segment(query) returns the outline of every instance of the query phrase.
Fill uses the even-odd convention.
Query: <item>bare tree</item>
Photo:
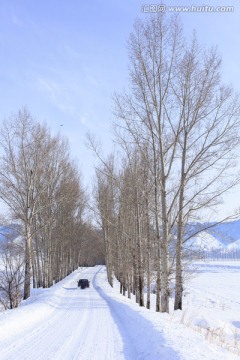
[[[204,209],[209,209],[216,204],[223,193],[240,181],[230,170],[234,165],[233,161],[239,144],[239,102],[232,89],[222,84],[220,74],[220,60],[215,49],[201,49],[194,36],[190,44],[183,39],[181,23],[177,17],[169,18],[163,13],[143,21],[138,19],[129,40],[129,55],[131,67],[130,76],[130,92],[114,96],[117,136],[130,144],[135,144],[143,155],[146,141],[149,145],[148,167],[152,178],[154,206],[152,208],[157,246],[157,266],[156,311],[169,312],[170,248],[177,230],[176,257],[176,288],[175,309],[181,308],[182,286],[182,246],[184,239],[184,229],[186,224]]]
[[[113,287],[113,275],[114,263],[113,265],[114,254],[116,250],[117,242],[117,236],[116,232],[117,224],[116,201],[116,187],[114,171],[114,160],[112,156],[110,156],[105,165],[103,165],[97,169],[97,188],[95,192],[96,201],[100,216],[101,220],[101,226],[102,228],[105,247],[107,270],[109,284]]]
[[[44,145],[46,144],[46,128],[36,123],[26,108],[24,108],[2,125],[0,136],[0,145],[2,149],[0,177],[0,197],[10,209],[15,219],[21,220],[24,228],[24,236],[26,240],[24,299],[30,296],[30,283],[32,260],[32,242],[31,227],[39,195],[41,191],[41,181],[39,184],[39,179],[41,179],[41,172],[48,150]]]
[[[131,94],[115,95],[116,116],[125,123],[125,130],[136,143],[142,152],[142,143],[150,142],[153,162],[151,170],[154,181],[154,199],[155,227],[158,249],[157,284],[156,311],[169,312],[169,248],[170,228],[168,212],[168,198],[171,191],[169,185],[173,162],[176,151],[176,136],[179,132],[179,126],[173,128],[171,116],[173,109],[173,97],[171,87],[172,74],[177,65],[181,46],[181,30],[178,21],[167,22],[161,17],[151,17],[149,22],[136,21],[134,32],[130,37],[129,44],[129,51],[132,68],[130,75],[132,90]]]
[[[15,242],[11,237],[2,241],[0,248],[0,303],[3,305],[4,309],[12,309],[18,307],[19,304],[22,298],[22,294],[24,281],[24,251],[23,244]]]
[[[2,151],[0,162],[0,197],[10,211],[12,218],[20,221],[23,229],[22,234],[25,240],[25,267],[24,300],[30,296],[30,281],[33,274],[33,285],[48,287],[74,270],[78,265],[79,239],[79,229],[83,220],[85,201],[84,191],[76,165],[70,160],[67,141],[58,136],[53,137],[45,125],[42,125],[33,119],[28,110],[24,108],[16,115],[5,121],[0,131],[0,144]]]
[[[222,85],[220,77],[220,67],[221,61],[215,49],[202,51],[194,37],[181,62],[173,88],[176,98],[176,103],[179,107],[181,128],[181,132],[177,140],[179,148],[179,171],[176,184],[177,191],[175,195],[178,199],[177,223],[178,227],[176,257],[176,274],[175,309],[182,309],[182,293],[183,289],[182,272],[182,244],[187,235],[184,230],[185,225],[190,221],[196,219],[196,215],[203,209],[209,210],[220,202],[222,194],[239,182],[239,177],[234,174],[235,159],[237,155],[236,151],[239,147],[239,104],[238,97],[234,95],[233,90],[229,87]]]

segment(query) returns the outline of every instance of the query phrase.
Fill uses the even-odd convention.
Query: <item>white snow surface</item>
[[[227,248],[229,250],[240,250],[240,240],[238,240],[228,245]]]
[[[211,235],[204,231],[197,236],[193,237],[187,241],[186,246],[187,247],[196,249],[207,250],[221,249],[224,248],[224,247],[221,242]]]
[[[17,309],[0,313],[0,360],[40,359],[83,360],[178,360],[182,359],[191,360],[234,360],[240,358],[227,350],[208,340],[205,333],[195,331],[193,327],[180,323],[184,312],[178,311],[173,314],[160,314],[137,305],[133,299],[128,299],[119,294],[119,285],[116,279],[112,289],[107,282],[105,266],[79,269],[60,282],[49,289],[33,289],[31,298],[26,301]],[[208,264],[199,263],[198,274],[190,281],[189,286],[185,292],[184,304],[190,312],[195,310],[194,319],[199,327],[218,326],[217,322],[240,328],[239,284],[236,280],[240,272],[240,262],[229,265],[216,263]],[[90,288],[82,290],[76,286],[78,278],[88,278],[91,282]]]

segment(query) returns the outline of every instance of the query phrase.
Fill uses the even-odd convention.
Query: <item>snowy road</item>
[[[127,312],[133,310],[109,298],[98,284],[97,277],[103,273],[105,269],[100,267],[95,267],[75,272],[60,284],[55,292],[41,295],[38,300],[11,313],[16,317],[9,316],[8,322],[4,321],[0,331],[0,360],[33,359],[62,359],[100,360],[141,359],[159,359],[159,352],[164,353],[162,346],[151,346],[147,338],[139,346],[139,339],[130,334],[135,330],[130,327],[136,325],[135,321],[126,322]],[[91,283],[90,288],[82,290],[75,285],[80,277],[89,279]],[[171,349],[167,348],[167,359],[178,359],[177,354],[171,352]],[[176,355],[173,357],[168,357],[171,353]],[[22,325],[17,322],[22,321]],[[139,316],[136,312],[135,316]]]
[[[28,329],[22,329],[23,333],[18,339],[14,333],[12,338],[6,339],[0,350],[0,360],[21,359],[79,359],[83,360],[88,359],[123,359],[121,347],[121,338],[113,321],[107,303],[99,294],[92,284],[94,277],[99,269],[95,268],[90,269],[85,269],[80,275],[80,271],[75,273],[64,283],[58,303],[53,302],[50,306],[54,307],[50,317],[46,319],[43,311],[43,317],[34,322],[34,330],[31,325]],[[88,289],[82,290],[76,286],[76,282],[79,276],[89,278],[92,286]],[[31,316],[31,312],[27,312],[25,316]]]
[[[169,360],[215,360],[236,359],[236,357],[215,346],[203,344],[203,337],[180,325],[175,325],[166,313],[161,315],[140,307],[135,303],[119,294],[117,281],[113,289],[108,285],[106,277],[106,268],[98,266],[93,268],[79,269],[62,281],[49,289],[43,289],[33,290],[31,298],[24,303],[18,309],[0,314],[0,360],[22,360],[26,359],[37,360],[78,360]],[[78,278],[88,278],[91,282],[90,288],[82,290],[77,287]]]

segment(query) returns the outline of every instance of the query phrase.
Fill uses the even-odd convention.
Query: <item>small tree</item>
[[[0,264],[1,268],[0,273],[0,303],[3,305],[4,309],[12,309],[18,307],[19,304],[23,296],[24,272],[24,249],[21,243],[19,244],[10,239],[9,239],[1,244],[0,251]]]

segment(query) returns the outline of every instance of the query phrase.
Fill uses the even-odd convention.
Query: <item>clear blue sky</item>
[[[47,122],[54,133],[61,131],[67,136],[70,142],[72,156],[78,159],[86,184],[90,183],[93,175],[93,158],[84,145],[86,132],[90,131],[101,138],[106,152],[111,150],[111,140],[110,125],[112,117],[111,110],[111,94],[115,91],[121,91],[128,83],[128,63],[126,42],[136,17],[148,17],[150,15],[141,11],[142,4],[151,4],[151,1],[95,0],[90,1],[84,0],[0,0],[0,121],[26,104],[36,118]],[[240,91],[240,0],[210,0],[205,3],[199,0],[165,0],[164,5],[185,5],[234,6],[234,13],[210,13],[206,12],[181,14],[187,38],[195,28],[200,42],[205,45],[217,45],[223,59],[223,79],[233,84],[236,90]]]

